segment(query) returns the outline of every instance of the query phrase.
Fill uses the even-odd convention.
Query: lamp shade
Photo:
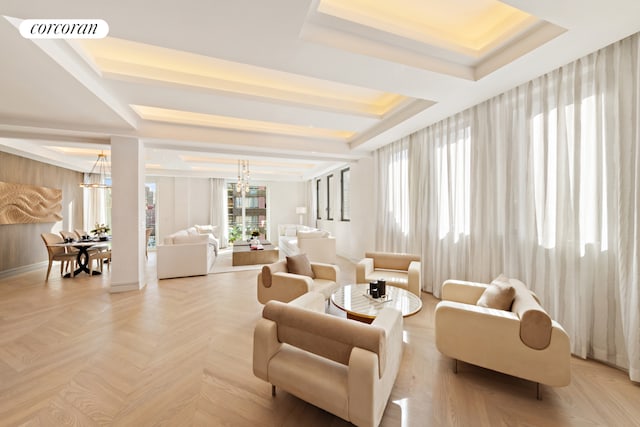
[[[306,207],[302,206],[303,207],[296,207],[296,214],[303,215],[307,213],[307,211]]]

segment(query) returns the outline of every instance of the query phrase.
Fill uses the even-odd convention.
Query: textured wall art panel
[[[11,183],[0,182],[0,224],[52,223],[62,220],[62,191],[58,189]]]

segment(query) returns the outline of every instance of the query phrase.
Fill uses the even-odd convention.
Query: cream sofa
[[[271,300],[275,300],[283,302],[288,302],[308,292],[314,291],[321,293],[327,301],[333,292],[340,286],[337,283],[338,267],[334,265],[318,263],[311,263],[311,267],[314,274],[315,278],[303,275],[289,273],[286,260],[282,260],[275,263],[263,266],[262,271],[258,274],[257,281],[257,298],[260,303],[265,304]]]
[[[203,275],[207,275],[213,266],[218,250],[218,241],[211,233],[199,233],[194,226],[190,228],[176,232],[164,238],[163,243],[157,246],[157,273],[158,279]]]
[[[489,285],[481,283],[451,280],[444,282],[442,289],[442,300],[435,308],[435,326],[436,346],[441,353],[454,359],[536,382],[552,386],[567,386],[570,382],[570,360],[571,356],[569,337],[561,326],[550,318],[540,305],[535,294],[529,291],[521,281],[508,278],[509,284],[515,288],[515,295],[510,311],[481,307],[476,304]]]
[[[304,225],[288,224],[282,224],[278,226],[279,239],[278,243],[280,252],[286,256],[296,255],[302,253],[306,253],[310,260],[314,262],[336,264],[336,239],[329,232],[312,228]]]
[[[265,305],[262,317],[256,325],[254,333],[253,362],[253,372],[259,378],[271,383],[273,397],[278,387],[316,406],[358,426],[378,426],[381,419],[398,373],[403,351],[402,332],[403,319],[399,311],[392,308],[384,308],[371,325],[341,318],[324,313],[324,295],[310,291],[287,304],[274,300]]]
[[[356,283],[367,283],[371,281],[382,279],[388,284],[394,286],[403,288],[411,292],[420,297],[421,293],[421,265],[419,255],[390,253],[384,252],[366,252],[364,257],[356,266]]]

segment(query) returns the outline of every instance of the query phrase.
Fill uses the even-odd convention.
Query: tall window
[[[333,175],[328,175],[327,178],[327,194],[326,203],[327,219],[329,220],[333,220],[332,212],[331,207],[331,198],[332,194],[331,189],[333,185]]]
[[[150,248],[155,248],[157,243],[156,240],[156,211],[157,191],[156,182],[147,182],[145,185],[145,204],[146,224],[146,228],[151,230],[150,234],[147,241],[147,246]]]
[[[341,198],[340,196],[341,204],[341,221],[350,221],[350,169],[346,168],[341,171]]]
[[[321,219],[321,190],[321,179],[317,179],[316,182],[316,219]]]
[[[245,236],[250,237],[253,232],[258,232],[260,239],[266,240],[268,231],[267,228],[267,186],[250,186],[248,192],[244,198],[245,204],[245,222],[244,226]],[[229,238],[229,242],[233,242],[242,238],[243,204],[243,199],[241,195],[236,192],[235,183],[229,183],[227,187]]]

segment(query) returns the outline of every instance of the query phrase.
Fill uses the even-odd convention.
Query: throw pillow
[[[503,310],[510,310],[512,304],[515,297],[515,289],[509,282],[508,278],[502,275],[501,275],[490,283],[476,303],[478,306]]]
[[[310,262],[306,254],[298,254],[300,255],[288,256],[286,257],[287,263],[287,268],[289,273],[308,276],[308,277],[315,278]]]

